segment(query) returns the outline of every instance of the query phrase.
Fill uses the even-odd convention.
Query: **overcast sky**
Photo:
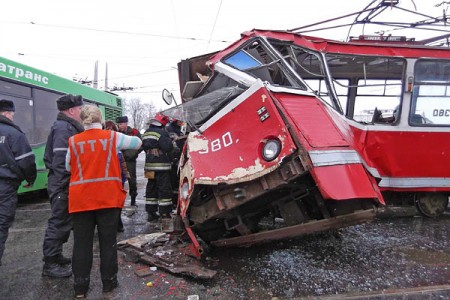
[[[107,0],[8,0],[1,3],[0,34],[0,56],[26,64],[36,68],[68,78],[93,79],[95,60],[99,62],[99,85],[104,88],[105,64],[108,63],[109,77],[109,87],[116,86],[135,87],[133,91],[119,94],[127,98],[132,97],[139,98],[145,102],[152,102],[159,108],[165,108],[161,99],[162,88],[167,88],[173,92],[177,100],[180,100],[178,87],[176,66],[180,60],[222,49],[239,38],[240,33],[254,28],[283,30],[294,28],[361,10],[372,0],[280,0],[276,1],[262,0],[131,0],[125,1]],[[443,6],[435,7],[443,0],[400,0],[401,6],[435,15],[442,14]],[[347,29],[337,34],[333,32],[321,32],[314,35],[344,40],[347,34]]]

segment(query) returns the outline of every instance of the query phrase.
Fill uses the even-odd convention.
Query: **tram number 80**
[[[233,144],[233,141],[230,132],[225,132],[227,133],[223,134],[221,138],[218,138],[212,141],[211,142],[206,149],[199,151],[200,154],[205,154],[209,152],[209,151],[214,152],[218,151],[229,146]]]
[[[433,116],[436,117],[444,117],[442,116],[449,117],[450,115],[450,109],[434,109],[433,112]]]

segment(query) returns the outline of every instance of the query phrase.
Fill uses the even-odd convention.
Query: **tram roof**
[[[430,46],[424,45],[419,42],[406,39],[406,41],[381,41],[365,40],[351,41],[347,42],[305,35],[300,34],[288,31],[270,30],[253,29],[242,33],[241,38],[229,46],[211,57],[208,63],[215,63],[238,48],[243,44],[252,39],[259,37],[263,37],[277,40],[290,42],[299,46],[326,53],[384,56],[392,57],[415,58],[450,58],[450,48],[435,46]]]

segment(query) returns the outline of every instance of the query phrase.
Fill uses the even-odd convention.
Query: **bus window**
[[[31,98],[31,88],[26,86],[22,86],[17,84],[6,81],[0,80],[0,98],[8,100],[13,101],[15,105],[16,113],[14,120],[15,124],[19,126],[24,133],[26,134],[31,144],[30,137],[34,128],[33,111],[33,102]]]
[[[49,131],[55,120],[58,112],[56,100],[62,95],[38,89],[34,89],[34,98],[35,120],[35,127],[33,133],[33,142],[29,141],[31,143],[37,144],[46,142]]]
[[[420,60],[415,64],[414,76],[415,78],[412,99],[411,111],[409,117],[409,123],[414,126],[446,126],[450,125],[450,61],[432,60]]]
[[[30,99],[31,97],[31,88],[29,87],[13,83],[6,81],[0,80],[0,92],[9,95],[11,95]]]

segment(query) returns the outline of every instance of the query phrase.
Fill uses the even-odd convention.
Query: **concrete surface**
[[[138,277],[134,271],[150,267],[145,265],[128,262],[119,250],[119,287],[110,293],[102,293],[99,266],[98,244],[95,242],[94,263],[91,273],[91,285],[87,299],[193,299],[256,299],[450,299],[450,215],[448,211],[444,216],[433,220],[419,217],[409,218],[385,219],[341,230],[339,238],[330,234],[322,234],[245,249],[212,249],[204,264],[218,271],[217,277],[212,280],[197,280],[184,276],[175,276],[158,269],[145,277]],[[37,196],[20,200],[15,222],[10,232],[0,270],[0,299],[73,299],[72,278],[56,279],[42,277],[42,243],[50,210],[48,199]],[[129,208],[129,197],[122,214],[126,232],[118,233],[118,240],[122,240],[144,233],[155,233],[159,229],[147,222],[144,208],[145,180],[143,176],[143,154],[138,158],[138,209]],[[71,256],[72,238],[64,248],[65,255]]]

